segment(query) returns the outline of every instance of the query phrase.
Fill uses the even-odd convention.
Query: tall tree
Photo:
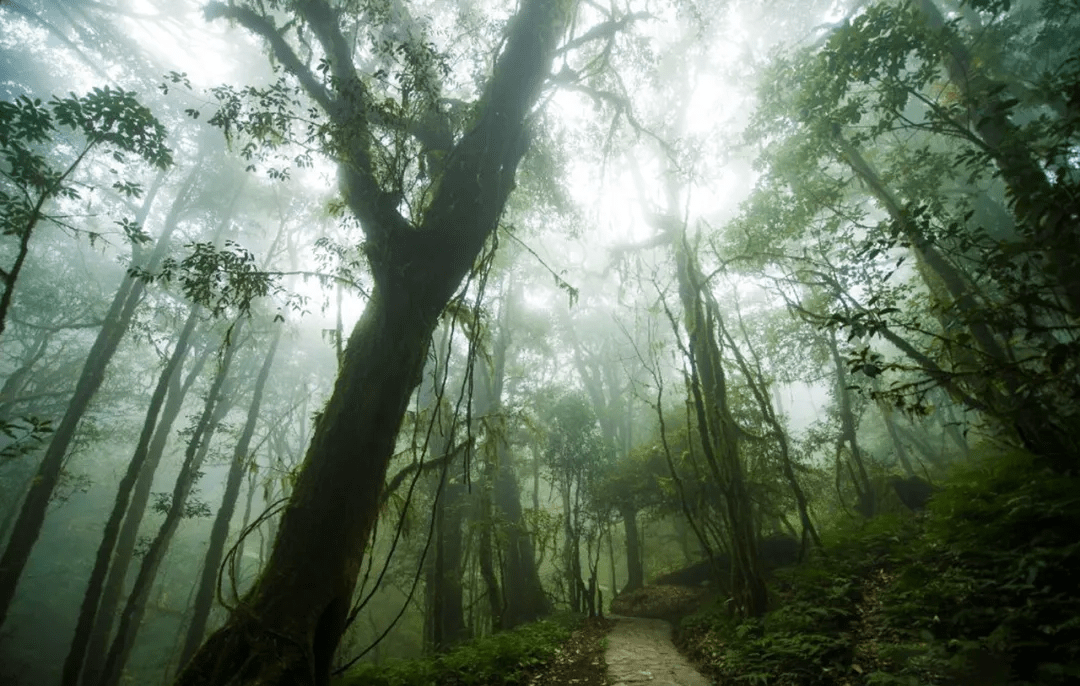
[[[264,39],[279,62],[299,81],[333,123],[327,134],[336,155],[346,204],[362,225],[374,285],[363,314],[348,339],[333,392],[319,418],[266,567],[257,582],[220,630],[211,636],[179,676],[178,684],[328,684],[332,658],[348,617],[353,591],[378,508],[386,471],[410,395],[418,383],[438,317],[495,228],[514,183],[515,172],[527,146],[527,121],[550,70],[554,52],[574,11],[574,3],[561,0],[526,0],[508,25],[508,33],[467,131],[457,141],[431,138],[418,128],[415,133],[431,156],[427,171],[439,178],[423,211],[412,221],[401,213],[403,189],[381,176],[376,154],[379,107],[354,63],[353,44],[339,22],[345,15],[323,0],[291,3],[298,22],[322,46],[329,78],[327,86],[289,45],[272,15],[259,13],[260,4],[209,4],[207,15],[233,19]],[[438,120],[437,99],[430,99],[430,116]]]
[[[112,511],[106,525],[80,611],[74,638],[64,665],[63,682],[66,686],[77,686],[81,671],[86,649],[89,643],[110,562],[121,528],[121,523],[129,505],[131,493],[150,453],[149,449],[161,409],[165,403],[171,379],[179,373],[192,341],[194,330],[199,321],[199,306],[192,305],[183,328],[178,335],[173,350],[160,374],[149,404],[142,429],[134,453],[124,476],[120,482]]]
[[[503,298],[497,331],[491,343],[490,359],[480,363],[474,388],[474,414],[483,423],[488,440],[485,444],[485,487],[495,512],[485,514],[485,525],[494,529],[496,521],[501,523],[499,540],[505,543],[502,553],[503,563],[497,627],[509,629],[547,614],[551,608],[540,581],[532,537],[524,521],[519,487],[503,397],[508,357],[511,346],[511,324],[515,303],[514,288],[509,288]],[[485,543],[494,544],[489,538]]]
[[[181,519],[187,516],[189,496],[200,473],[203,460],[216,427],[224,417],[232,403],[223,390],[239,345],[238,340],[245,322],[241,319],[230,326],[224,338],[216,372],[203,404],[203,408],[188,440],[180,470],[176,477],[164,519],[143,557],[139,570],[121,614],[116,634],[109,648],[98,686],[114,686],[120,682],[123,670],[131,651],[145,611],[147,601],[152,585]]]
[[[181,664],[185,663],[200,645],[204,636],[218,581],[218,571],[225,552],[225,545],[243,479],[252,461],[249,450],[258,420],[264,392],[283,331],[283,326],[276,326],[270,344],[255,382],[245,424],[236,443],[229,468],[221,504],[213,524],[193,606],[193,612],[180,657]]]
[[[50,498],[59,481],[62,466],[79,424],[104,378],[107,367],[125,334],[145,292],[146,282],[129,274],[121,280],[99,332],[86,358],[71,400],[39,466],[0,562],[0,625],[5,620],[20,577],[39,534]],[[152,251],[136,264],[152,271],[164,259],[169,249],[172,234],[189,200],[189,193],[198,172],[194,168],[177,193],[162,230]],[[150,212],[147,201],[138,219],[141,223]],[[137,246],[133,246],[133,253],[139,252]]]

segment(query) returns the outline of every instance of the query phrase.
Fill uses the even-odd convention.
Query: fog
[[[217,683],[239,653],[263,665],[272,639],[300,647],[273,684],[310,669],[315,684],[357,662],[419,657],[563,610],[596,616],[618,595],[660,576],[695,584],[711,569],[733,567],[732,612],[755,617],[766,609],[766,585],[736,563],[760,554],[767,570],[795,562],[833,525],[923,507],[934,482],[992,449],[1018,447],[1055,465],[1073,460],[1077,443],[1076,116],[1075,20],[1038,2],[632,1],[628,3],[296,0],[0,0],[0,277],[0,682],[18,684]],[[205,643],[218,628],[245,648]],[[914,508],[896,484],[911,483],[921,496]]]

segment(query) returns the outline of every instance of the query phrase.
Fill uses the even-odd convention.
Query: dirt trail
[[[710,686],[711,682],[699,673],[677,650],[671,641],[672,625],[664,620],[609,615],[616,623],[607,636],[608,644],[605,655],[608,667],[608,682],[614,686],[626,686],[642,684],[653,686]]]

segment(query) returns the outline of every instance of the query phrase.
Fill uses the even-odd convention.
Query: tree
[[[563,547],[563,572],[570,609],[575,612],[588,612],[590,617],[597,614],[597,573],[595,559],[599,554],[599,536],[609,514],[605,501],[597,497],[601,476],[610,463],[610,449],[603,440],[596,417],[583,393],[571,391],[561,394],[549,409],[549,427],[545,444],[545,461],[561,497],[564,536]],[[581,562],[583,542],[588,565],[586,578]]]
[[[1080,251],[1064,217],[1075,216],[1075,164],[1062,151],[1075,144],[1076,129],[1066,103],[1043,88],[1020,99],[1005,95],[1018,84],[1000,80],[1010,64],[1030,57],[998,52],[999,44],[983,40],[991,54],[974,54],[966,42],[962,23],[946,21],[930,0],[907,4],[875,3],[833,31],[821,45],[777,60],[759,92],[762,104],[750,131],[762,144],[763,180],[737,226],[749,237],[743,251],[777,256],[797,281],[812,287],[791,300],[828,298],[818,323],[845,329],[852,344],[846,362],[852,371],[882,382],[869,392],[912,412],[929,412],[925,397],[938,387],[982,417],[986,427],[1006,440],[1023,445],[1059,470],[1073,463],[1077,445],[1076,422],[1077,349],[1075,260]],[[1057,66],[1042,79],[1067,92],[1078,76],[1064,54],[1044,45],[1039,50]],[[1028,8],[990,13],[997,31],[1020,30]],[[1055,35],[1074,20],[1040,10],[1046,35]]]
[[[226,540],[243,478],[252,464],[249,450],[259,415],[265,389],[283,330],[283,326],[276,326],[271,341],[255,382],[246,420],[241,434],[234,448],[221,505],[215,517],[193,607],[193,614],[182,649],[180,663],[184,664],[201,644],[217,588],[219,568],[224,557]]]
[[[53,200],[78,200],[81,196],[74,175],[100,145],[112,148],[115,161],[123,161],[123,152],[135,154],[158,169],[165,170],[172,165],[172,153],[165,143],[165,128],[136,98],[134,93],[111,89],[107,86],[80,97],[54,98],[48,105],[24,95],[14,102],[0,101],[0,178],[0,225],[4,236],[13,236],[17,244],[13,263],[6,269],[0,269],[3,291],[0,295],[0,335],[4,330],[16,283],[26,260],[34,230],[43,219],[75,233],[85,230],[46,213],[46,205]],[[81,134],[84,140],[58,167],[52,158],[56,153],[41,151],[41,147],[50,143],[60,134],[59,126]],[[137,245],[152,240],[143,231],[139,220],[118,221],[126,239]],[[140,184],[123,179],[115,181],[112,187],[128,197],[139,197],[143,192]],[[92,239],[97,234],[87,231]]]
[[[170,543],[182,519],[191,515],[188,499],[198,477],[214,431],[231,406],[233,399],[223,391],[236,351],[240,346],[241,331],[245,322],[241,319],[228,328],[223,340],[214,377],[185,450],[184,457],[171,494],[161,505],[165,512],[165,517],[144,555],[127,600],[121,612],[116,633],[110,645],[99,682],[103,686],[114,686],[119,683],[142,620],[150,590]]]
[[[106,368],[120,343],[145,292],[145,283],[129,274],[122,279],[96,338],[85,360],[71,399],[38,468],[0,562],[0,625],[5,620],[20,577],[39,534],[50,498],[59,480],[65,457],[80,421],[103,380]],[[117,101],[107,97],[103,103],[93,98],[86,109],[78,99],[67,102],[57,115],[64,122],[81,122],[93,139],[97,137],[106,142],[126,141],[135,150],[146,149],[159,156],[168,154],[161,142],[165,133],[151,123],[149,131],[139,128],[148,124],[131,95],[125,94]],[[152,250],[145,254],[140,246],[146,237],[140,227],[149,212],[152,197],[148,197],[131,227],[133,260],[152,270],[164,259],[176,222],[167,221]],[[21,224],[27,231],[21,237],[20,252],[37,220],[44,202],[44,195],[23,219],[32,222]],[[188,186],[179,192],[173,204],[173,220],[186,200]],[[132,108],[139,114],[134,123],[123,117]],[[33,168],[43,173],[45,169],[35,162]],[[57,178],[44,187],[53,188]]]
[[[515,170],[527,146],[527,118],[548,75],[554,51],[573,12],[573,4],[556,0],[527,0],[510,22],[507,37],[468,129],[456,142],[430,139],[417,130],[438,180],[424,209],[412,221],[400,212],[403,191],[381,175],[376,155],[379,106],[355,66],[349,40],[338,21],[343,17],[321,0],[294,3],[296,18],[323,49],[330,83],[326,86],[289,46],[273,18],[247,5],[208,5],[208,16],[234,19],[265,40],[278,60],[302,85],[331,121],[327,137],[338,164],[346,205],[362,225],[374,284],[366,309],[348,339],[335,388],[318,420],[268,562],[254,587],[231,614],[225,626],[211,636],[176,680],[180,684],[327,684],[334,651],[344,628],[394,443],[412,391],[418,383],[437,319],[494,229],[513,185]],[[417,95],[432,107],[428,115],[440,119],[428,82]]]
[[[63,683],[72,686],[78,686],[82,665],[95,621],[111,558],[121,530],[121,523],[130,503],[131,494],[150,454],[150,446],[162,407],[165,403],[171,380],[179,374],[191,343],[196,325],[199,321],[199,308],[193,306],[189,312],[186,323],[178,335],[172,352],[160,375],[149,404],[140,437],[127,471],[119,485],[112,512],[107,522],[81,608],[72,646],[65,661]]]
[[[474,385],[474,414],[487,439],[483,446],[484,456],[485,498],[482,526],[497,534],[502,547],[501,592],[494,592],[500,585],[492,578],[485,579],[489,589],[499,606],[491,608],[496,616],[494,623],[499,629],[509,629],[536,619],[551,612],[550,603],[541,584],[535,555],[533,538],[524,520],[513,449],[510,442],[511,423],[503,397],[507,363],[511,346],[516,294],[512,286],[503,296],[497,331],[493,335],[489,360],[479,360]],[[485,569],[493,559],[496,541],[486,532],[482,545],[487,544],[488,550],[479,550]],[[485,576],[495,571],[484,569]]]

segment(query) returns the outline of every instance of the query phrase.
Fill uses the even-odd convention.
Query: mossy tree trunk
[[[312,95],[334,120],[336,144],[344,160],[339,167],[348,205],[364,229],[374,286],[364,312],[347,341],[332,394],[319,418],[269,558],[258,580],[221,629],[210,637],[176,680],[179,685],[328,684],[332,658],[344,629],[369,536],[376,519],[388,464],[410,396],[420,379],[437,319],[496,227],[514,183],[517,166],[527,146],[526,118],[537,99],[574,4],[563,0],[525,0],[509,25],[507,38],[484,92],[476,124],[445,154],[431,202],[416,225],[397,212],[402,198],[379,183],[371,153],[371,122],[365,120],[367,91],[351,62],[349,44],[336,22],[336,14],[322,0],[310,0],[295,7],[328,54],[335,90],[329,93],[287,46],[268,16],[249,17],[250,10],[215,4],[207,9],[211,16],[229,16],[264,37],[284,65],[315,90]]]

